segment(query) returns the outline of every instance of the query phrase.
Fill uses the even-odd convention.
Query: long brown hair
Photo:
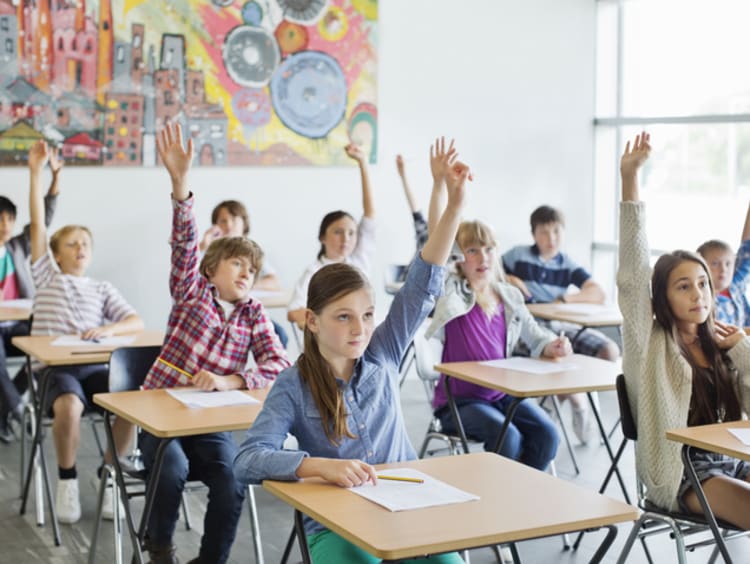
[[[347,217],[356,223],[353,217],[347,212],[340,210],[330,212],[323,217],[320,224],[318,237],[319,241],[324,237],[329,226],[333,223],[343,218]],[[316,257],[320,260],[326,253],[325,245],[321,241],[321,247]]]
[[[327,437],[332,444],[338,445],[343,437],[356,438],[349,430],[346,421],[346,412],[342,389],[338,386],[336,377],[330,365],[321,354],[315,334],[306,326],[304,332],[304,351],[297,360],[298,369],[302,379],[308,386],[322,419],[322,424]],[[338,263],[325,266],[316,272],[311,279],[308,287],[307,308],[317,315],[329,304],[352,292],[362,289],[370,289],[370,285],[363,273],[355,267],[342,263]]]
[[[464,221],[459,225],[456,236],[456,242],[462,251],[468,247],[474,245],[494,247],[497,251],[498,245],[496,239],[491,227],[482,222],[478,221]],[[487,303],[482,294],[476,294],[477,302],[488,317],[496,314],[496,305]],[[505,281],[505,275],[501,264],[498,259],[491,267],[493,276],[499,281]],[[466,278],[460,264],[456,264],[456,268],[459,275],[463,278]]]
[[[704,369],[698,365],[678,334],[676,319],[669,304],[667,296],[668,282],[671,272],[684,262],[691,261],[700,265],[706,275],[713,301],[714,291],[711,275],[705,262],[700,255],[689,251],[679,250],[663,255],[657,261],[652,272],[652,307],[657,323],[671,335],[680,348],[683,355],[693,370],[691,405],[693,409],[689,417],[689,422],[716,422],[718,418],[718,410],[723,408],[725,421],[737,420],[741,418],[741,406],[730,373],[734,369],[730,360],[716,344],[713,307],[706,321],[698,326],[698,339],[701,349],[709,363],[708,371],[713,373],[715,388],[715,398],[707,379],[701,376]]]

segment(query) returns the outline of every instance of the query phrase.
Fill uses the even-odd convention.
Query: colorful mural
[[[377,121],[376,76],[377,0],[4,0],[0,0],[0,165],[24,164],[29,145],[41,137],[60,147],[68,165],[147,166],[156,164],[155,134],[166,122],[179,122],[194,140],[196,165],[350,165],[342,148],[351,141],[364,145],[373,163],[376,159]]]

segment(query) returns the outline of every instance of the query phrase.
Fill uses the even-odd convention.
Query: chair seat
[[[679,521],[684,521],[700,525],[709,526],[708,522],[702,513],[688,513],[680,511],[671,511],[656,505],[648,500],[643,500],[638,504],[642,510],[651,513],[666,516]],[[742,529],[733,524],[715,517],[718,525],[722,529],[736,531],[742,531]]]

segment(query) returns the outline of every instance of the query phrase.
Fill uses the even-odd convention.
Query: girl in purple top
[[[572,353],[568,338],[560,338],[538,325],[525,306],[523,297],[519,290],[505,282],[496,252],[497,244],[491,229],[482,222],[462,222],[455,239],[464,256],[464,260],[456,263],[456,272],[446,279],[444,295],[438,300],[433,321],[426,334],[428,338],[442,328],[444,343],[442,362],[495,360],[509,357],[519,338],[527,344],[532,356],[561,357]],[[500,454],[541,470],[545,469],[556,455],[559,439],[554,423],[534,399],[527,399],[520,403],[509,427]],[[484,441],[485,449],[492,449],[505,420],[505,413],[514,399],[504,393],[451,378],[450,383],[467,436]],[[440,378],[432,404],[446,432],[455,432],[455,425],[448,406],[444,388],[444,376]]]

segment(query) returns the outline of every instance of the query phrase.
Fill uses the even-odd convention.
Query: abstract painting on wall
[[[179,123],[194,142],[196,165],[338,165],[350,163],[342,149],[351,140],[363,145],[374,163],[377,144],[377,0],[0,0],[0,165],[24,165],[29,146],[41,138],[59,147],[68,165],[149,166],[157,164],[155,135],[165,123]]]

